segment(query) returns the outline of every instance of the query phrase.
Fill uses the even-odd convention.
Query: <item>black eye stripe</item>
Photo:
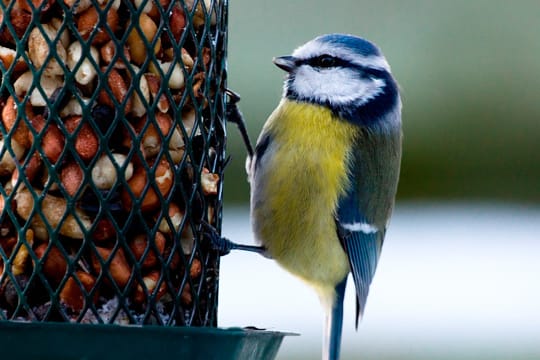
[[[322,68],[338,67],[343,65],[344,62],[340,59],[333,56],[326,54],[324,54],[319,56],[310,58],[302,61],[301,60],[300,64],[306,64],[313,67]]]
[[[369,76],[377,78],[383,78],[387,72],[385,70],[362,66],[357,64],[352,63],[346,60],[335,57],[327,54],[322,55],[303,60],[297,61],[297,66],[306,65],[313,67],[318,68],[345,67],[349,68],[354,69],[361,73],[365,76]]]

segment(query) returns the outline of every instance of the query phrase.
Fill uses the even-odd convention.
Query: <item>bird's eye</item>
[[[314,65],[318,67],[325,68],[333,67],[336,66],[336,58],[332,56],[328,55],[322,55],[314,59],[315,60]]]

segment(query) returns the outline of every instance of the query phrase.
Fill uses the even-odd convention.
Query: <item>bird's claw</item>
[[[220,235],[214,227],[207,223],[208,222],[203,221],[202,223],[203,230],[203,234],[206,239],[208,239],[208,244],[210,245],[211,249],[218,252],[219,256],[224,256],[230,253],[230,251],[234,248],[234,244],[228,239],[220,236]]]
[[[235,123],[239,130],[246,148],[249,157],[252,157],[254,152],[252,144],[248,134],[244,118],[241,112],[238,107],[238,103],[240,100],[240,95],[229,89],[226,89],[225,91],[228,97],[226,104],[225,115],[228,122]]]

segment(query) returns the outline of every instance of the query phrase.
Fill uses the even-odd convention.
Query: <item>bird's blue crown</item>
[[[320,43],[325,43],[333,45],[338,47],[345,48],[349,49],[358,54],[366,57],[371,56],[381,56],[381,53],[378,47],[372,43],[360,37],[352,35],[344,34],[328,34],[317,37],[313,40]]]

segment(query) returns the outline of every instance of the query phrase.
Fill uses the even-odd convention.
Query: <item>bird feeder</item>
[[[162,347],[183,358],[213,358],[204,343],[211,340],[220,360],[230,356],[218,348],[219,339],[230,348],[231,359],[250,358],[258,347],[258,358],[273,358],[283,334],[253,331],[217,329],[219,254],[206,243],[204,230],[211,226],[220,233],[226,138],[226,86],[227,0],[18,0],[0,3],[0,112],[0,354],[12,354],[21,358],[154,358],[145,349]],[[100,350],[82,344],[89,336],[104,347]],[[40,345],[40,353],[33,353],[25,344]],[[60,337],[64,347],[46,346],[54,343]],[[115,350],[122,341],[128,345]]]

